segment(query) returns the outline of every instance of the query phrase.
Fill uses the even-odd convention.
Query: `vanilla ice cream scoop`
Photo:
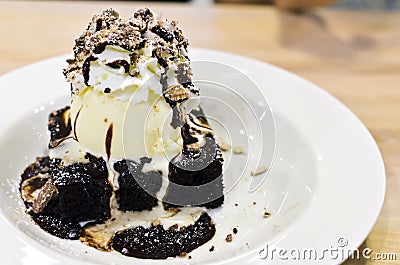
[[[188,43],[175,22],[169,22],[148,9],[142,9],[126,20],[121,19],[116,11],[109,9],[93,17],[86,31],[75,40],[74,59],[68,60],[68,66],[64,71],[67,81],[71,83],[71,121],[74,139],[94,153],[111,156],[116,159],[127,158],[136,159],[143,156],[152,156],[164,152],[177,153],[181,144],[180,127],[185,121],[186,113],[190,113],[189,105],[184,103],[188,98],[197,96],[199,91],[191,82],[192,75],[187,54]],[[190,108],[196,107],[196,104],[190,104]]]

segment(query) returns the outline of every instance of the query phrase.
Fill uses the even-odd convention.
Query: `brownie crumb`
[[[236,203],[233,205],[238,206],[238,204]]]
[[[264,218],[269,218],[271,214],[269,212],[265,211],[263,215]]]
[[[192,259],[192,256],[188,256],[188,259]]]
[[[111,91],[111,89],[107,87],[107,88],[104,89],[104,93],[110,93]]]
[[[209,252],[213,252],[214,250],[214,245],[212,245],[212,246],[209,250]]]
[[[104,120],[105,123],[108,123],[108,119],[106,117]]]
[[[233,228],[233,233],[236,234],[237,234],[238,231],[237,228]]]
[[[234,239],[233,238],[232,234],[228,234],[225,239],[226,242],[230,242]]]
[[[253,201],[253,205],[256,205],[256,203],[257,202]]]

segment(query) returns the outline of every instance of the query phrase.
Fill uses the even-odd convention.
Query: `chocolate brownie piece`
[[[200,149],[200,155],[194,155],[192,152],[184,151],[169,162],[169,173],[168,177],[170,181],[164,200],[164,208],[169,209],[184,206],[203,206],[209,208],[216,208],[223,204],[224,200],[223,189],[222,166],[223,162],[218,145],[213,137],[205,137],[205,143]]]
[[[159,203],[156,194],[160,189],[162,184],[162,172],[156,171],[142,172],[144,164],[152,162],[150,158],[142,157],[139,163],[129,160],[122,160],[115,163],[113,168],[119,173],[118,182],[119,187],[115,192],[117,201],[119,206],[119,210],[126,211],[135,211],[150,210]]]
[[[98,158],[88,153],[84,156],[87,162],[80,162],[69,165],[64,165],[61,159],[50,159],[49,157],[39,158],[24,171],[20,186],[20,190],[29,214],[42,229],[58,237],[72,239],[78,239],[81,232],[81,227],[79,222],[99,222],[110,218],[110,200],[112,189],[108,181],[108,172],[106,164],[103,158]]]
[[[117,232],[112,239],[112,247],[124,255],[138,258],[149,259],[165,259],[169,257],[174,257],[186,253],[188,253],[207,242],[213,237],[216,231],[215,226],[212,222],[211,217],[206,213],[202,213],[199,219],[192,225],[179,229],[164,229],[163,225],[152,226],[149,228],[145,228],[141,226],[132,229],[128,229]]]

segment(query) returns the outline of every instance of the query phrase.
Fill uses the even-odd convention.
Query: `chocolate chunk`
[[[103,22],[102,24],[103,21],[100,17],[96,22],[96,31],[100,31],[102,28],[102,26]]]
[[[157,25],[152,28],[151,27],[151,32],[152,32],[158,35],[167,42],[172,42],[172,41],[174,38],[174,34],[167,30],[163,27],[159,25]]]
[[[53,195],[53,194],[57,192],[57,188],[54,184],[52,179],[50,177],[45,184],[43,186],[37,196],[34,200],[32,207],[32,209],[34,213],[38,213],[42,211],[51,199]]]
[[[228,234],[225,239],[226,242],[230,242],[234,239],[233,238],[232,234]]]
[[[146,8],[142,8],[144,9],[140,9],[134,13],[134,17],[136,18],[144,21],[146,22],[150,21],[148,20],[153,17],[153,14],[150,9]]]

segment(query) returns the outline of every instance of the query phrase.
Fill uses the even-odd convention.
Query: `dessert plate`
[[[286,261],[301,264],[339,264],[363,242],[377,219],[384,199],[385,189],[385,173],[382,158],[376,144],[368,131],[352,112],[330,95],[314,85],[286,71],[265,63],[240,56],[209,50],[191,48],[191,60],[219,62],[237,69],[252,79],[268,101],[275,121],[276,141],[275,157],[267,178],[255,192],[248,192],[248,185],[251,180],[250,169],[246,171],[238,184],[227,194],[224,207],[211,213],[217,225],[217,232],[212,240],[184,257],[165,260],[140,260],[145,264],[211,264],[253,264],[280,263]],[[47,117],[50,112],[68,104],[68,87],[61,73],[66,57],[62,56],[33,64],[10,73],[0,78],[0,88],[3,93],[0,106],[1,123],[0,128],[0,215],[0,227],[2,255],[2,264],[126,264],[136,264],[138,260],[123,256],[116,252],[101,252],[77,242],[56,238],[39,229],[24,212],[24,208],[18,192],[19,176],[23,170],[37,156],[45,154],[47,140]],[[203,78],[213,74],[209,68],[193,65],[194,77]],[[234,162],[241,157],[230,154],[229,159],[230,172],[241,172],[240,163]],[[227,115],[220,114],[220,120],[224,123],[235,122]],[[231,235],[233,239],[230,243],[225,240],[227,235]],[[260,101],[258,97],[254,95],[253,105]],[[261,140],[253,137],[249,140],[256,143]],[[213,111],[218,113],[218,105]]]

